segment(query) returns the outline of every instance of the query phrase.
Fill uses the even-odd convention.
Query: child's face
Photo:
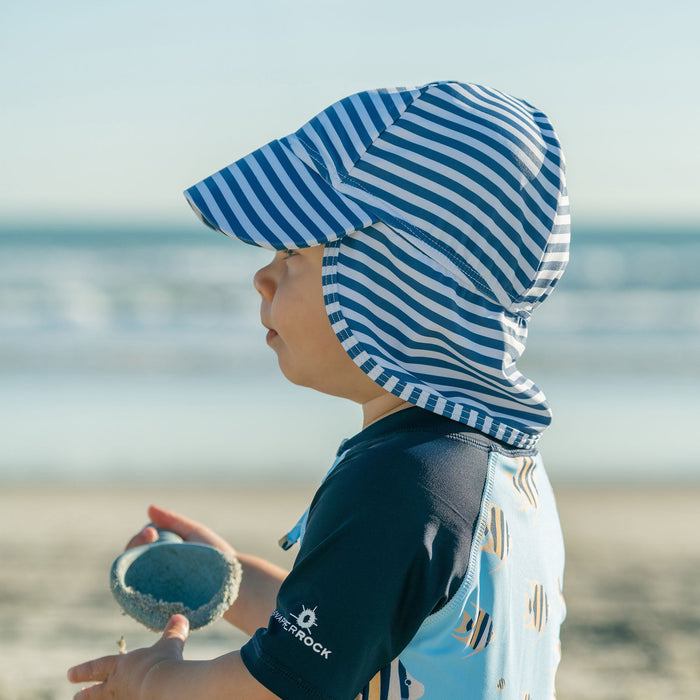
[[[344,350],[331,327],[325,308],[322,291],[322,275],[323,245],[309,248],[276,252],[273,260],[254,275],[254,286],[261,296],[261,321],[268,330],[267,343],[276,352],[280,368],[287,379],[294,383],[362,403],[386,393],[359,369]]]

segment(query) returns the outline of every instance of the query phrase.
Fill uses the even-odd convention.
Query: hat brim
[[[246,243],[274,250],[302,248],[324,244],[376,223],[377,217],[353,200],[339,192],[300,158],[283,140],[275,140],[208,177],[185,191],[185,197],[197,215],[205,224],[218,231]]]

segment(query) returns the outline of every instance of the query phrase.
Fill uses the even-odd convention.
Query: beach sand
[[[294,554],[281,552],[276,542],[305,509],[314,487],[278,484],[267,487],[225,484],[163,488],[139,485],[130,487],[3,486],[0,496],[0,700],[71,698],[76,689],[64,679],[68,666],[101,655],[117,653],[122,634],[129,650],[154,643],[157,636],[121,614],[108,589],[109,566],[130,536],[146,521],[145,508],[151,501],[176,509],[207,523],[243,551],[253,551],[289,567]],[[559,699],[700,698],[700,486],[672,489],[568,486],[556,489],[567,546],[567,568],[564,589],[569,614],[562,632],[563,658],[557,681]],[[192,634],[186,648],[186,659],[208,658],[241,646],[246,637],[222,622]]]

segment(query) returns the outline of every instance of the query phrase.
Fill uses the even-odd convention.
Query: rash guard
[[[286,539],[288,545],[299,539],[300,551],[281,589],[267,628],[259,630],[241,650],[244,663],[257,680],[285,700],[299,698],[388,700],[392,698],[485,698],[552,697],[559,654],[559,629],[565,610],[561,593],[563,570],[563,546],[553,496],[537,452],[515,449],[444,417],[413,406],[380,420],[341,445],[335,464],[315,495],[308,510]]]

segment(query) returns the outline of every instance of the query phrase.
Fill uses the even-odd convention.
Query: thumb
[[[178,614],[172,616],[166,625],[159,643],[165,647],[175,656],[181,659],[183,654],[184,646],[187,640],[189,632],[189,620],[183,615]]]

